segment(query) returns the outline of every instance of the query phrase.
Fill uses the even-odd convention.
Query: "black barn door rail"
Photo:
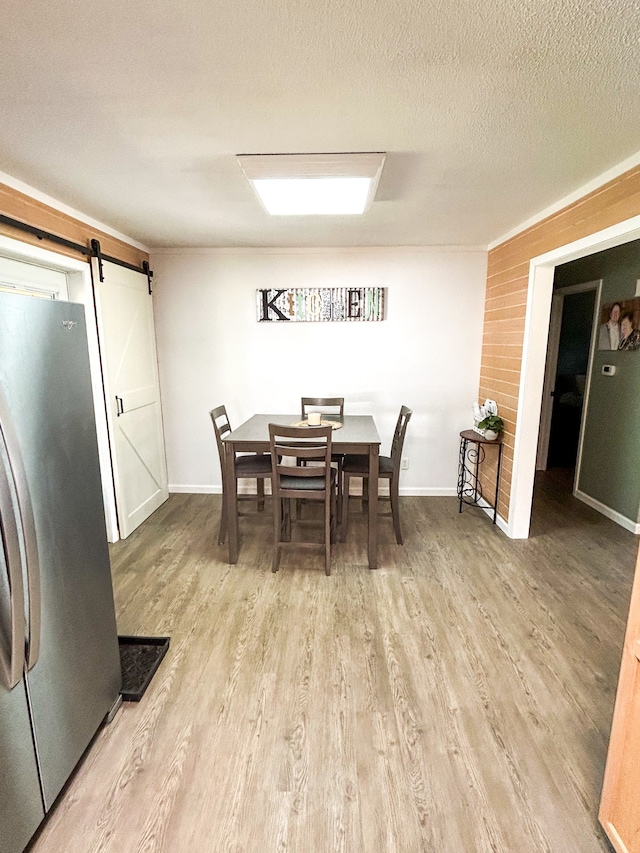
[[[100,242],[96,239],[92,239],[90,247],[77,243],[18,220],[12,218],[0,213],[0,223],[32,235],[41,240],[45,240],[75,251],[89,257],[96,257],[98,261],[100,280],[104,281],[102,262],[107,261],[143,274],[147,277],[149,291],[151,295],[151,281],[153,274],[147,261],[143,261],[141,267],[111,256],[101,253]]]
[[[58,236],[23,222],[11,218],[3,214],[0,214],[0,223],[5,224],[34,236],[41,240],[46,240],[76,251],[86,255],[92,255],[92,250],[87,247]]]

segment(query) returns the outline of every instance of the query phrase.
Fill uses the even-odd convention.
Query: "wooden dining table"
[[[223,440],[225,447],[226,483],[231,485],[222,497],[226,502],[228,533],[229,564],[237,564],[239,552],[239,540],[237,502],[237,484],[234,467],[236,454],[244,452],[259,453],[270,453],[268,424],[291,425],[301,422],[300,416],[293,414],[255,414],[236,429],[227,434]],[[369,459],[369,495],[377,495],[380,439],[373,417],[369,415],[348,415],[341,418],[323,415],[323,420],[332,420],[340,422],[342,426],[332,431],[332,453],[367,455]],[[377,547],[378,515],[377,500],[368,500],[368,564],[370,569],[377,568]]]

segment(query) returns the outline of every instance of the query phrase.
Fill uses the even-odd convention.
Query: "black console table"
[[[463,504],[475,506],[480,506],[482,500],[486,501],[482,506],[489,509],[493,509],[493,523],[496,524],[502,451],[502,443],[501,436],[491,441],[473,430],[465,430],[460,433],[459,469],[458,474],[457,494],[459,501],[459,512],[462,512]],[[497,462],[494,504],[490,503],[484,499],[482,487],[479,478],[480,467],[486,458],[486,446],[493,446],[497,448]]]

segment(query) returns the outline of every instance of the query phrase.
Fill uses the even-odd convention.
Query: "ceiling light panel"
[[[272,155],[238,155],[238,161],[245,175],[252,185],[265,209],[272,215],[351,215],[364,213],[373,201],[385,157],[383,153],[368,153]]]

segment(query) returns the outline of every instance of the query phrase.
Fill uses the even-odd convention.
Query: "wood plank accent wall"
[[[138,248],[118,239],[3,184],[0,184],[0,213],[11,218],[41,229],[81,245],[89,246],[92,238],[98,239],[103,253],[136,266],[141,266],[142,262],[150,260],[148,254]],[[89,258],[76,251],[36,237],[13,227],[0,223],[0,234],[27,243],[61,254],[90,262]]]
[[[571,204],[512,237],[489,252],[479,395],[480,403],[487,398],[496,400],[505,423],[501,492],[498,511],[502,518],[508,519],[512,477],[514,441],[519,390],[530,260],[536,257],[640,214],[640,165],[628,171]],[[487,465],[483,478],[488,489],[496,473]]]

